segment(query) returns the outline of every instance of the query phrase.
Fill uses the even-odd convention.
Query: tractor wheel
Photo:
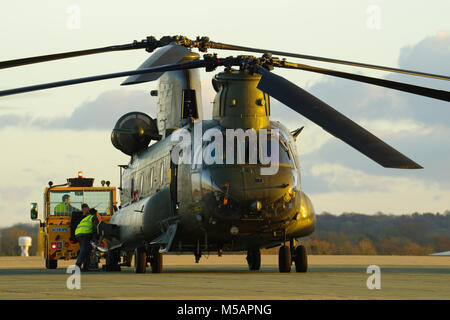
[[[57,260],[52,260],[46,259],[46,268],[49,269],[56,269],[57,267]]]

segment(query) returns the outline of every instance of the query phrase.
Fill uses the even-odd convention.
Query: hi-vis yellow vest
[[[60,203],[55,207],[54,212],[57,215],[68,215],[69,213],[69,205],[66,203]]]
[[[75,231],[75,236],[86,234],[92,234],[93,232],[93,221],[94,215],[88,215],[88,216],[81,220],[77,227]]]

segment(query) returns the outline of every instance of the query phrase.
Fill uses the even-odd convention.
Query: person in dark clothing
[[[84,219],[87,215],[89,210],[89,206],[85,203],[83,203],[81,207],[82,212],[78,211],[74,211],[71,216],[70,225],[70,241],[73,245],[73,243],[77,243],[77,239],[75,235],[76,228],[83,218]]]
[[[89,204],[83,203],[81,207],[83,216],[87,216],[90,209],[88,205]]]
[[[98,221],[96,218],[97,211],[93,208],[88,211],[87,216],[81,220],[77,227],[75,232],[75,236],[80,244],[80,250],[76,264],[82,271],[88,271],[89,261],[89,257],[92,249],[90,243],[94,236],[97,228]]]
[[[91,249],[91,243],[90,245],[91,237],[92,236],[85,235],[78,237],[78,241],[80,245],[80,249],[78,257],[76,264],[81,270],[83,272],[84,272],[88,271],[89,261],[89,257]]]
[[[62,198],[62,202],[57,205],[56,206],[54,209],[54,215],[65,216],[71,216],[72,212],[76,211],[76,207],[75,209],[71,204],[70,205],[71,199],[69,194],[65,194]]]

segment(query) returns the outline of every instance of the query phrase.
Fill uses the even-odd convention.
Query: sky
[[[34,2],[3,2],[0,6],[0,61],[24,57],[128,43],[152,35],[158,38],[165,35],[209,36],[213,41],[355,61],[441,74],[450,75],[450,1],[435,0],[432,5],[419,1],[296,1],[280,0],[270,5],[260,1],[231,1],[217,3],[209,1],[136,1],[130,2],[108,1],[59,1],[42,0]],[[416,212],[443,212],[450,209],[450,105],[444,102],[332,77],[291,70],[274,70],[278,74],[285,77],[345,114],[424,167],[420,170],[400,170],[383,168],[277,101],[272,100],[272,119],[280,121],[292,130],[306,126],[297,141],[302,169],[302,187],[312,200],[317,212],[326,211],[335,214],[345,212],[406,214]],[[113,147],[110,141],[111,130],[119,117],[128,111],[141,111],[155,116],[156,98],[148,94],[157,84],[150,83],[121,87],[122,78],[0,98],[0,148],[1,152],[0,183],[0,227],[29,221],[29,204],[36,201],[42,210],[43,191],[48,181],[62,183],[80,170],[97,181],[109,180],[116,186],[119,182],[119,164],[126,164],[129,158]],[[0,89],[5,89],[84,76],[135,69],[148,57],[148,53],[142,50],[96,55],[0,70]],[[289,59],[302,63],[442,89],[450,91],[450,82],[301,60]],[[213,74],[201,71],[204,115],[210,119],[214,94],[211,84]],[[227,56],[240,52],[221,51],[218,55]]]

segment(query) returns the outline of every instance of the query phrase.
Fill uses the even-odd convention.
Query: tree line
[[[17,224],[11,227],[0,229],[0,256],[16,256],[20,255],[21,251],[17,241],[20,236],[28,236],[32,238],[32,245],[29,249],[29,255],[37,255],[38,234],[39,230],[38,224],[23,224]]]
[[[443,213],[415,213],[408,215],[389,215],[381,213],[370,215],[355,213],[344,213],[340,215],[334,215],[325,212],[316,216],[316,230],[314,234],[306,238],[301,239],[301,243],[305,245],[309,254],[324,255],[328,254],[355,255],[425,255],[436,252],[450,251],[450,210]],[[0,255],[16,256],[21,254],[18,244],[18,236],[31,236],[33,243],[29,251],[29,255],[37,255],[38,224],[18,224],[11,227],[0,229]],[[277,253],[277,248],[266,250],[262,253]]]
[[[414,213],[410,215],[388,215],[381,213],[369,215],[354,213],[346,213],[339,215],[324,213],[317,215],[316,230],[314,234],[303,241],[310,254],[343,254],[366,255],[426,255],[437,252],[450,251],[450,210],[442,214],[438,213]]]

